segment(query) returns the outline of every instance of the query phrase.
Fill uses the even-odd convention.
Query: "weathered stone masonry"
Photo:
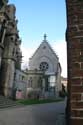
[[[22,55],[20,50],[20,46],[21,42],[20,40],[18,31],[17,26],[17,22],[15,14],[16,10],[15,6],[12,4],[8,4],[6,0],[1,0],[0,3],[0,94],[4,95],[5,96],[12,96],[13,92],[14,82],[14,77],[15,71],[16,69],[20,69],[21,67],[21,61],[20,63]]]
[[[66,0],[67,14],[67,28],[66,37],[67,45],[68,61],[68,93],[69,91],[67,106],[67,113],[69,120],[67,124],[72,125],[83,125],[83,0]]]

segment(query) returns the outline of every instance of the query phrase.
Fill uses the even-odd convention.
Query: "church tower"
[[[10,5],[6,4],[8,5],[4,5],[4,8],[3,6],[1,10],[2,12],[3,18],[4,18],[3,22],[5,22],[6,27],[2,27],[3,32],[2,33],[2,37],[3,35],[5,36],[1,38],[3,39],[1,39],[3,43],[3,49],[1,57],[2,60],[1,61],[0,78],[0,93],[4,95],[5,96],[12,96],[13,86],[14,81],[14,77],[16,65],[17,59],[18,61],[19,56],[19,54],[21,59],[21,54],[19,46],[20,46],[19,33],[18,35],[17,25],[17,21],[15,17],[15,15],[16,9],[14,5]],[[2,20],[2,17],[1,18]]]
[[[7,18],[3,15],[5,14],[5,9],[4,9],[7,4],[7,1],[5,0],[4,1],[2,0],[0,2],[0,67],[1,67],[2,53],[4,46],[5,45],[3,45],[6,31],[6,22],[5,18]]]

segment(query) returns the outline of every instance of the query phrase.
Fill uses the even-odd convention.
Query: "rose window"
[[[43,70],[44,71],[48,69],[48,67],[49,67],[47,62],[41,62],[40,67],[39,65],[40,70]]]

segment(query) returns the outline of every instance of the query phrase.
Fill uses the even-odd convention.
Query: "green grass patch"
[[[16,102],[26,105],[39,104],[49,103],[62,101],[65,99],[45,99],[41,100],[35,99],[28,99],[26,100],[19,100]]]

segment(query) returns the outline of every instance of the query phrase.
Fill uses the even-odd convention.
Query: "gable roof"
[[[51,46],[47,41],[45,37],[45,34],[44,36],[44,40],[43,41],[36,50],[30,59],[32,59],[34,57],[41,47],[42,46],[44,45],[42,44],[46,44],[46,45],[51,51],[58,60],[58,57]]]

